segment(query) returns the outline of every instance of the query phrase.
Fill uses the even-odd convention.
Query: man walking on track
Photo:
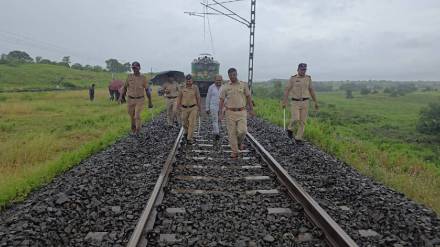
[[[168,127],[172,127],[173,126],[175,121],[177,121],[177,98],[179,91],[179,87],[176,81],[171,77],[168,80],[163,86],[164,95],[166,102],[166,107],[167,121]]]
[[[140,64],[137,62],[132,62],[132,68],[133,74],[128,75],[121,94],[119,101],[123,99],[127,93],[128,98],[127,99],[128,113],[131,119],[131,129],[134,134],[139,134],[141,126],[141,113],[144,107],[145,97],[145,91],[148,87],[148,82],[145,76],[140,74]],[[151,100],[151,96],[147,94],[148,99],[149,103],[149,108],[153,107]]]
[[[247,130],[247,115],[246,106],[248,106],[250,115],[254,116],[251,94],[247,84],[237,79],[237,70],[233,68],[228,69],[228,74],[230,81],[225,85],[224,85],[220,94],[220,119],[223,120],[223,112],[222,110],[225,105],[226,109],[225,113],[226,117],[226,127],[227,125],[229,143],[232,151],[231,158],[235,159],[238,157],[239,147],[241,151],[245,148],[243,143]]]
[[[219,99],[221,88],[222,90],[222,82],[223,80],[221,75],[216,75],[215,78],[215,82],[208,88],[208,92],[206,98],[206,108],[207,106],[206,112],[211,118],[213,130],[214,137],[215,141],[220,139],[219,130],[219,115],[220,111],[219,104],[220,99]]]
[[[181,112],[181,120],[185,133],[184,137],[189,145],[193,144],[193,137],[196,121],[199,114],[201,110],[201,106],[200,95],[199,90],[197,86],[193,84],[192,77],[189,73],[186,77],[186,84],[179,90],[179,94],[177,100],[177,104]]]
[[[310,76],[306,74],[307,64],[303,63],[300,63],[297,70],[298,74],[291,77],[286,86],[285,89],[283,101],[283,109],[288,105],[288,98],[291,98],[292,101],[291,106],[291,119],[288,126],[287,133],[289,138],[293,138],[293,132],[296,125],[298,125],[298,129],[294,138],[296,143],[302,144],[304,131],[307,118],[308,110],[308,101],[310,97],[314,100],[315,109],[318,110],[319,108],[316,97],[315,92],[312,85],[312,80]]]

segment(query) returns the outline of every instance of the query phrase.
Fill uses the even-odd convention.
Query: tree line
[[[33,63],[38,64],[45,64],[56,65],[66,67],[71,69],[80,70],[84,70],[98,72],[102,72],[104,71],[118,73],[131,72],[131,67],[129,62],[123,63],[114,58],[107,59],[105,62],[106,64],[106,69],[98,65],[88,65],[90,64],[83,65],[79,63],[72,63],[69,55],[61,58],[61,61],[55,61],[38,56],[34,58],[24,51],[13,50],[6,54],[1,54],[0,60],[0,64],[3,64],[11,66],[17,66],[21,64],[29,64]]]

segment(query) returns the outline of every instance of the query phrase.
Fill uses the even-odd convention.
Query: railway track
[[[247,133],[246,144],[247,148],[241,152],[239,160],[229,159],[230,151],[225,134],[219,142],[212,141],[209,120],[202,116],[195,139],[195,144],[189,146],[182,143],[183,129],[181,129],[170,152],[148,202],[129,241],[128,246],[330,246],[358,246],[305,191],[301,188],[251,134]]]

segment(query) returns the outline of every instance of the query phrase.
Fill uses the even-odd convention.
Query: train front
[[[211,84],[214,83],[214,79],[215,75],[219,74],[219,66],[220,66],[219,62],[215,61],[213,57],[209,54],[201,54],[198,58],[193,60],[191,64],[191,70],[193,78],[194,83],[199,87],[200,94],[203,98],[207,95],[208,89]]]

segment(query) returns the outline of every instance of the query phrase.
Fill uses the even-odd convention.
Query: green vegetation
[[[345,91],[334,91],[332,92],[319,92],[318,97],[321,107],[318,113],[310,111],[311,117],[306,128],[306,138],[323,149],[357,168],[360,172],[404,193],[409,197],[430,207],[440,213],[440,136],[431,134],[427,135],[416,131],[416,127],[421,109],[440,100],[440,92],[436,91],[416,92],[408,93],[398,97],[391,97],[384,93],[366,94],[362,95],[358,92],[352,92],[353,98],[347,100]],[[255,98],[257,115],[281,126],[283,125],[282,112],[279,99],[264,98],[260,97]]]
[[[16,51],[11,51],[7,54],[1,54],[0,59],[0,64],[2,64],[15,67],[21,64],[30,64],[34,63],[41,64],[45,64],[61,66],[78,70],[84,70],[96,72],[105,72],[105,69],[98,65],[82,65],[78,63],[71,64],[70,56],[63,56],[60,62],[54,61],[48,60],[50,59],[45,59],[40,56],[35,57],[35,60],[27,53],[25,51],[21,51],[15,50]],[[106,65],[107,71],[117,73],[131,72],[131,64],[128,62],[124,63],[120,63],[117,59],[111,58],[105,61]]]
[[[422,109],[420,113],[420,118],[417,124],[417,128],[419,132],[440,137],[440,102],[435,102],[437,103],[430,103],[428,107]]]
[[[131,72],[131,66],[129,62],[121,63],[117,59],[111,58],[105,61],[107,70],[98,65],[82,65],[78,63],[71,64],[70,56],[64,56],[60,62],[54,61],[37,56],[35,60],[27,53],[23,51],[12,51],[7,54],[1,54],[0,59],[0,92],[42,91],[65,89],[71,90],[74,89],[85,89],[93,83],[99,87],[106,87],[112,78],[111,72],[115,73],[115,79],[126,79],[126,72]]]
[[[76,89],[83,89],[88,88],[93,82],[97,88],[106,88],[111,80],[112,78],[112,73],[103,70],[93,71],[86,69],[74,69],[75,63],[71,68],[64,66],[49,64],[20,63],[13,66],[0,63],[0,92],[34,91],[60,90],[65,89],[69,90]],[[124,72],[114,72],[115,79],[125,80],[128,75]],[[144,75],[146,76],[148,81],[151,75],[148,73]],[[152,73],[153,77],[156,73]],[[127,64],[122,65],[127,67]],[[122,69],[119,67],[118,71]]]
[[[75,89],[86,88],[94,82],[98,88],[106,88],[112,77],[110,72],[96,72],[72,69],[62,66],[42,64],[22,64],[15,66],[4,65],[0,64],[0,91],[28,90],[33,89],[39,89],[43,90],[48,89]],[[127,74],[120,73],[115,75],[119,79],[125,79]]]
[[[33,93],[0,93],[0,209],[12,200],[18,200],[24,198],[31,190],[48,182],[54,177],[62,172],[67,170],[92,154],[106,147],[128,132],[130,128],[129,118],[126,112],[126,105],[118,105],[117,103],[108,101],[108,91],[104,89],[98,89],[95,94],[95,102],[89,102],[87,90]],[[142,115],[144,121],[147,121],[164,109],[163,99],[158,97],[154,94],[153,101],[155,108],[146,110]],[[28,73],[22,73],[21,77],[26,77]],[[35,70],[34,73],[43,73]]]

